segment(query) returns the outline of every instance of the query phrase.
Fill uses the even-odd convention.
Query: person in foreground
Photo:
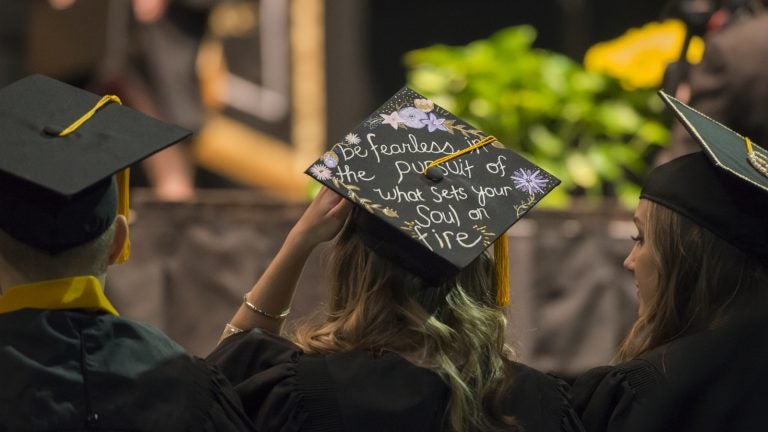
[[[588,431],[763,431],[768,423],[768,344],[765,337],[768,324],[768,153],[748,140],[673,98],[661,94],[678,118],[703,147],[703,151],[680,157],[658,167],[651,172],[645,184],[634,217],[638,232],[634,247],[623,265],[634,273],[640,302],[639,317],[619,350],[617,365],[597,368],[578,378],[573,388],[574,403]]]
[[[103,292],[108,265],[124,261],[128,257],[127,188],[125,167],[187,136],[188,132],[122,107],[114,96],[105,99],[41,75],[32,75],[0,90],[0,127],[4,132],[0,146],[0,316],[0,431],[101,431],[247,431],[253,429],[234,390],[220,373],[199,359],[195,359],[154,328],[120,317]]]
[[[353,205],[334,192],[324,187],[289,234],[281,250],[246,297],[248,302],[271,312],[287,309],[301,270],[313,248],[339,234],[327,269],[332,278],[329,309],[323,321],[300,325],[290,340],[279,336],[282,319],[242,306],[229,325],[238,329],[254,329],[227,337],[207,359],[218,365],[240,393],[247,413],[264,430],[301,431],[348,431],[367,430],[398,431],[442,431],[505,430],[546,431],[581,430],[565,397],[563,384],[524,365],[510,361],[503,341],[505,322],[502,310],[496,305],[491,259],[484,253],[459,274],[439,287],[428,288],[424,281],[389,260],[379,257],[363,243],[353,223],[345,223]]]
[[[466,132],[471,127],[422,96],[405,87],[306,170],[324,186],[291,231],[269,267],[244,298],[244,302],[225,329],[220,345],[207,359],[220,367],[242,397],[246,411],[264,431],[575,431],[581,428],[568,400],[567,388],[558,380],[511,360],[504,342],[506,290],[506,239],[502,233],[560,181],[477,130],[464,134],[448,129],[457,127]],[[297,326],[288,339],[279,335],[298,280],[309,255],[320,244],[336,237],[324,269],[329,280],[327,310]],[[472,193],[492,185],[509,193],[478,197]],[[473,227],[466,215],[478,216],[478,207],[487,218]],[[509,175],[516,169],[521,179],[516,187]],[[400,191],[400,198],[378,191]],[[427,208],[432,212],[430,221],[423,219]],[[443,235],[426,237],[424,231]],[[488,255],[492,243],[494,259]]]

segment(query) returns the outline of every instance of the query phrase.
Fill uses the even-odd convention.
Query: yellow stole
[[[80,276],[68,278],[44,281],[28,284],[20,285],[13,287],[0,297],[0,313],[7,313],[27,308],[52,310],[63,309],[84,309],[95,310],[118,316],[118,312],[105,296],[99,280],[92,276]]]

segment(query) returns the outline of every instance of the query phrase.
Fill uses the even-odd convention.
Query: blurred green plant
[[[525,25],[503,29],[490,37],[461,46],[438,45],[412,51],[405,55],[408,85],[475,126],[494,135],[507,146],[519,152],[561,179],[563,183],[541,202],[545,206],[563,208],[571,204],[575,196],[586,197],[588,202],[602,203],[606,200],[618,201],[630,209],[636,204],[642,178],[649,167],[648,162],[654,152],[667,143],[669,132],[664,108],[654,89],[624,89],[618,80],[603,73],[588,71],[580,64],[563,55],[532,47],[537,34],[534,28]]]

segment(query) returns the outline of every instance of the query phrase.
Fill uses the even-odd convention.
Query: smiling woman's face
[[[640,305],[639,314],[643,315],[651,299],[657,288],[659,279],[658,265],[649,242],[653,239],[648,239],[647,224],[650,202],[644,199],[641,199],[634,214],[634,222],[637,228],[637,236],[633,238],[635,243],[629,254],[624,261],[624,267],[629,271],[633,272]]]

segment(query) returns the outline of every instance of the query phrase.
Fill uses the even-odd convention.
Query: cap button
[[[444,177],[442,170],[435,166],[434,166],[427,169],[425,175],[431,180],[437,182],[441,181]]]
[[[53,136],[59,136],[59,134],[64,130],[61,128],[56,126],[48,125],[43,128],[43,132],[48,135]]]

